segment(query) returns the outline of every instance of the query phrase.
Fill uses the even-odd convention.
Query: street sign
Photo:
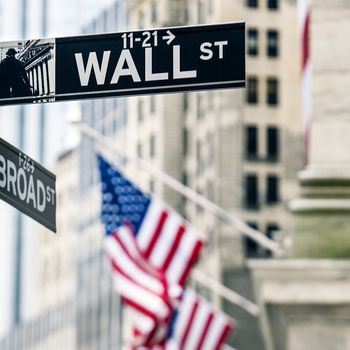
[[[233,23],[153,29],[138,31],[51,39],[31,40],[20,42],[0,44],[0,104],[29,103],[47,102],[116,96],[198,90],[241,87],[245,86],[245,23]]]
[[[53,174],[19,150],[0,138],[0,198],[56,233],[56,185],[55,187],[56,178]]]

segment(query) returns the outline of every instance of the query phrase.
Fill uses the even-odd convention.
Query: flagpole
[[[111,148],[120,157],[139,167],[143,168],[160,181],[189,199],[217,217],[224,222],[235,227],[239,231],[266,249],[274,253],[277,257],[281,257],[285,255],[285,251],[274,241],[265,236],[266,235],[248,225],[242,220],[226,211],[214,203],[183,184],[179,181],[154,166],[145,160],[132,156],[126,155],[125,151],[116,146],[113,142],[88,125],[75,120],[73,123],[79,126],[80,132],[84,134],[103,146],[110,150]]]
[[[236,305],[240,306],[252,315],[257,317],[259,314],[259,307],[255,304],[250,301],[222,284],[209,276],[201,272],[197,269],[195,269],[191,276],[195,281],[205,286],[209,287],[215,292],[223,297],[227,300]]]
[[[86,124],[80,123],[75,123],[79,125],[81,133],[82,133],[94,140],[110,151],[112,149],[120,157],[133,163],[138,166],[140,165],[148,170],[158,179],[184,195],[188,192],[184,191],[187,190],[195,194],[194,198],[196,203],[200,204],[201,197],[205,200],[203,206],[206,209],[206,201],[213,204],[214,208],[216,205],[205,198],[199,195],[168,175],[144,161],[135,157],[131,157],[127,156],[108,139]],[[258,306],[250,301],[222,284],[221,283],[202,273],[195,269],[193,277],[198,283],[202,284],[211,289],[222,297],[234,304],[239,306],[255,317],[259,315],[259,310]],[[259,235],[263,235],[261,233],[257,231]],[[210,211],[216,214],[211,209]],[[220,208],[220,210],[224,210]]]
[[[223,346],[223,350],[238,350],[226,344]]]

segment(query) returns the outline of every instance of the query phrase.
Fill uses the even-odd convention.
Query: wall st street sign
[[[53,174],[19,150],[0,138],[0,198],[56,233],[56,185],[55,187],[56,178]]]
[[[9,43],[0,43],[0,104],[34,103],[128,95],[211,89],[241,87],[245,86],[245,23],[227,23],[223,24],[166,28],[129,32],[50,39],[33,40]]]

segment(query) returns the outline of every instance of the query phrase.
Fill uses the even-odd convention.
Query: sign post
[[[50,172],[19,150],[0,138],[0,198],[43,225],[56,233],[56,177]]]
[[[0,43],[0,104],[36,103],[130,95],[241,87],[245,86],[245,23],[233,23],[165,28],[128,32],[49,39],[32,40],[10,43]]]

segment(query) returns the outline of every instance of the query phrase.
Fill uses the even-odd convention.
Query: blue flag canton
[[[102,185],[102,209],[101,213],[102,221],[105,225],[106,235],[113,234],[121,225],[130,224],[135,234],[137,234],[150,203],[150,198],[141,191],[121,174],[118,170],[106,161],[100,156],[98,156],[99,165]]]

